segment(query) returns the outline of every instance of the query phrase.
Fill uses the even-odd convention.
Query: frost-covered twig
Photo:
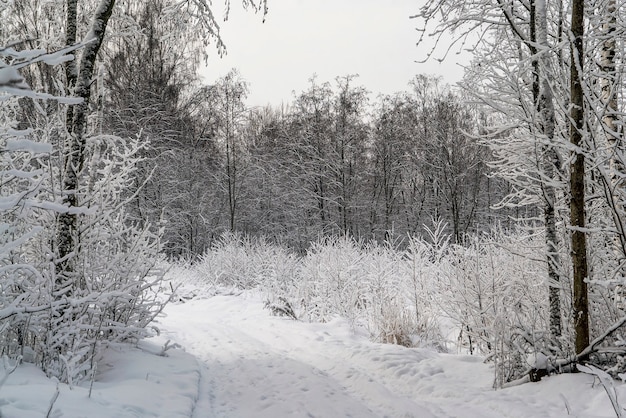
[[[572,413],[570,405],[566,397],[561,393],[559,394],[564,403],[565,407],[567,411],[568,415],[571,415]]]
[[[270,310],[271,314],[275,316],[279,316],[288,317],[295,320],[299,320],[298,319],[291,305],[287,299],[282,296],[278,298],[279,303],[274,302],[266,301],[264,307],[269,310]]]
[[[58,398],[60,393],[59,386],[57,382],[55,393],[51,399],[50,402],[46,416],[46,418],[50,418],[54,405]]]
[[[93,367],[91,371],[90,387],[89,388],[88,398],[91,398],[92,391],[94,382],[95,382],[95,378],[97,373],[97,362],[96,362]]]
[[[181,348],[181,346],[177,343],[170,344],[171,340],[167,340],[161,349],[159,356],[166,357],[167,357],[167,353],[166,352],[170,349],[174,349]]]

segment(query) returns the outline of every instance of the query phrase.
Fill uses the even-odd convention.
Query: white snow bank
[[[111,418],[151,417],[174,418],[191,417],[198,395],[198,386],[200,374],[200,366],[195,358],[181,350],[172,349],[166,352],[167,356],[160,355],[165,342],[160,336],[140,343],[138,348],[122,345],[107,350],[99,362],[98,373],[89,398],[89,382],[85,382],[79,386],[71,387],[65,384],[58,384],[59,395],[52,408],[51,417],[78,418]],[[3,418],[41,418],[46,416],[57,387],[55,382],[47,378],[41,370],[30,364],[23,364],[8,379],[4,386],[0,388],[0,413]]]

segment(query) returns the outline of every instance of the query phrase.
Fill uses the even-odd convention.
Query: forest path
[[[195,299],[183,304],[171,305],[166,308],[166,315],[159,320],[167,335],[205,364],[194,418],[331,417],[442,417],[478,417],[482,418],[568,416],[563,396],[576,408],[576,399],[568,399],[567,388],[550,396],[533,397],[533,392],[545,389],[538,385],[495,391],[491,387],[493,371],[477,357],[440,354],[427,350],[372,343],[363,335],[355,335],[345,321],[338,320],[325,324],[311,324],[271,316],[257,296],[245,294],[241,296],[217,296],[207,299]]]

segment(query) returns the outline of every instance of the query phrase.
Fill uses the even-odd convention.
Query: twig
[[[56,388],[54,395],[51,399],[48,410],[46,416],[46,418],[50,418],[55,403],[59,396],[60,392],[58,382]]]
[[[597,351],[597,347],[608,337],[612,334],[618,329],[626,323],[626,315],[609,327],[606,331],[591,342],[584,350],[577,354],[567,359],[557,359],[554,364],[559,367],[565,366],[573,363],[577,363],[583,360],[587,359],[590,354]]]

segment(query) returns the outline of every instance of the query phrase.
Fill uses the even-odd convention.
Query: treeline
[[[186,77],[177,78],[178,70],[148,39],[145,43],[128,45],[114,57],[106,75],[111,86],[103,106],[105,124],[119,137],[139,136],[149,145],[142,173],[137,179],[138,194],[131,207],[138,222],[164,226],[165,251],[172,257],[194,257],[201,254],[225,231],[262,236],[287,245],[300,252],[320,236],[347,235],[362,239],[379,241],[419,235],[435,221],[444,220],[455,242],[462,242],[467,235],[487,228],[495,222],[508,222],[507,213],[491,208],[510,192],[504,182],[489,177],[490,150],[478,141],[481,114],[436,77],[417,75],[408,85],[407,91],[371,100],[371,95],[354,76],[337,77],[333,84],[312,78],[307,89],[295,95],[291,103],[280,108],[250,108],[245,104],[249,86],[235,69],[214,84],[188,91]]]

